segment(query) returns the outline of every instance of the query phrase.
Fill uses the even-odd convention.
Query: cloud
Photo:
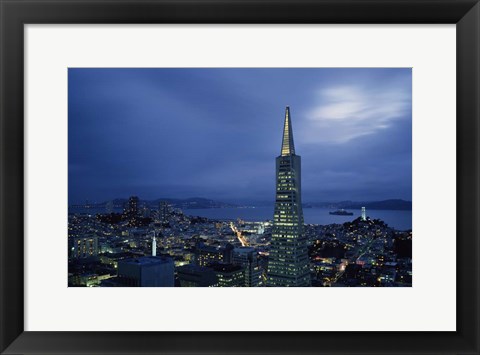
[[[328,142],[333,143],[345,143],[358,137],[372,135],[389,128],[395,121],[405,119],[410,120],[411,108],[411,97],[410,88],[403,83],[396,85],[390,84],[386,87],[379,86],[371,87],[365,87],[350,85],[331,87],[327,89],[319,90],[315,98],[315,104],[306,113],[305,126],[301,133],[305,142],[310,143]]]
[[[270,200],[274,197],[275,158],[280,152],[283,125],[284,105],[290,103],[297,154],[302,156],[302,186],[306,200],[370,199],[411,196],[411,71],[407,69],[332,69],[288,69],[81,69],[69,71],[69,199],[82,202],[86,198],[99,200],[138,194],[143,198],[200,196],[233,202]]]

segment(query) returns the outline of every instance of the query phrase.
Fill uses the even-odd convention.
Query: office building
[[[288,105],[285,114],[281,154],[276,159],[276,195],[270,252],[269,257],[267,277],[267,286],[274,287],[298,287],[311,286],[307,244],[307,239],[303,233],[304,222],[301,201],[301,157],[295,154],[291,117]]]
[[[242,265],[226,264],[215,264],[211,266],[218,279],[217,287],[244,287],[245,283],[245,269]]]
[[[230,243],[225,246],[226,247],[205,245],[202,241],[196,244],[195,250],[195,254],[196,262],[198,266],[208,266],[215,263],[230,263],[232,256],[232,252],[234,248]]]
[[[158,212],[159,222],[163,224],[163,225],[167,225],[169,223],[170,217],[170,209],[168,203],[165,201],[161,201],[159,204],[159,210]]]
[[[262,282],[262,271],[259,265],[258,260],[258,256],[255,248],[251,247],[240,247],[233,250],[232,262],[233,264],[242,265],[245,269],[245,287],[256,287],[261,286]]]
[[[98,254],[98,236],[89,236],[87,237],[73,237],[69,238],[69,243],[70,257],[76,259],[85,258],[99,255]]]
[[[131,196],[126,204],[124,208],[124,214],[123,212],[124,218],[129,221],[128,222],[130,226],[138,226],[139,218],[139,198],[136,196]]]
[[[216,287],[218,283],[218,279],[217,276],[213,270],[209,268],[190,264],[186,264],[177,268],[177,277],[179,281],[181,287]]]

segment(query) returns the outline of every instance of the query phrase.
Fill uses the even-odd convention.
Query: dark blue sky
[[[411,200],[412,145],[411,90],[411,69],[320,69],[69,69],[69,202],[74,203],[86,200],[101,201],[134,195],[144,199],[202,197],[229,202],[272,201],[274,197],[275,158],[280,152],[285,105],[290,105],[297,154],[302,156],[302,185],[304,202],[354,200],[375,200],[397,198]]]

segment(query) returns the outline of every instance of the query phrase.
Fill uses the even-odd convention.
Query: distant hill
[[[182,199],[164,198],[160,198],[153,200],[144,200],[140,199],[140,203],[147,204],[147,206],[153,208],[157,209],[160,202],[163,201],[176,208],[187,209],[214,208],[231,207],[238,207],[233,204],[216,201],[210,199],[193,197],[195,198]],[[112,200],[114,207],[123,207],[129,200],[125,198],[118,198],[113,200]],[[107,201],[100,203],[96,204],[96,206],[101,207],[105,206],[108,202]]]
[[[209,199],[194,197],[196,198],[180,199],[158,199],[151,201],[147,201],[147,203],[152,204],[156,207],[162,201],[166,201],[171,205],[177,208],[187,209],[210,208],[236,207],[238,206],[230,203],[226,203]]]
[[[165,201],[172,206],[176,208],[187,209],[224,208],[228,207],[232,208],[237,207],[253,206],[258,207],[271,207],[275,203],[272,201],[265,201],[249,204],[236,204],[217,201],[205,198],[194,197],[185,199],[164,198],[160,198],[152,200],[140,200],[140,204],[146,204],[149,208],[157,209],[161,201]],[[304,203],[303,208],[310,208],[315,207],[335,209],[360,209],[365,206],[367,210],[412,210],[412,202],[400,199],[390,199],[379,201],[364,201],[318,202]],[[125,198],[119,198],[111,201],[114,207],[123,207],[128,200]],[[96,204],[90,204],[91,207],[105,207],[108,201]]]
[[[355,203],[347,204],[344,208],[359,209],[364,206],[366,209],[377,210],[412,210],[412,202],[399,199],[389,199],[391,200],[376,201],[359,203]]]
[[[359,202],[349,201],[334,202],[312,203],[308,203],[304,204],[304,207],[321,207],[332,208],[341,209],[339,208],[348,209],[361,209],[361,207],[365,207],[368,210],[412,210],[412,202],[400,199],[388,199],[390,200],[374,201],[363,201]]]

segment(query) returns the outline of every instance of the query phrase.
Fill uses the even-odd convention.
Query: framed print
[[[1,352],[6,354],[31,353],[307,353],[478,354],[478,167],[479,4],[475,1],[335,2],[239,2],[98,1],[2,1],[1,178]]]

